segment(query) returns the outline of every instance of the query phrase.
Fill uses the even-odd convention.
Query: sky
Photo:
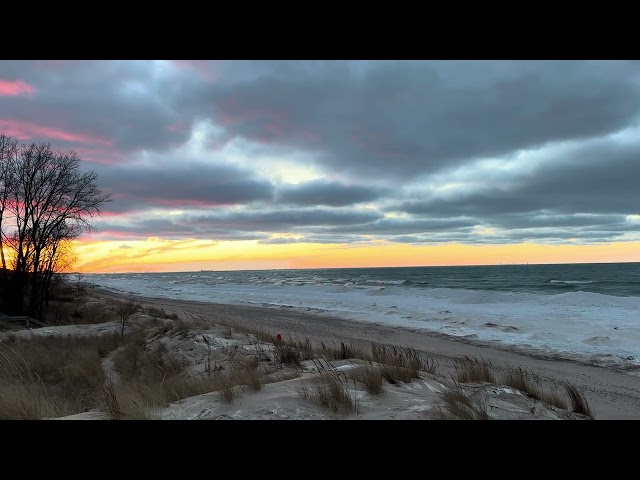
[[[0,65],[0,132],[26,143],[49,142],[55,150],[78,153],[84,169],[98,173],[98,185],[112,197],[92,223],[96,229],[74,241],[78,260],[73,269],[88,273],[140,271],[179,271],[248,269],[640,261],[640,64],[636,61],[509,61],[503,60],[365,61],[41,60],[1,60]]]

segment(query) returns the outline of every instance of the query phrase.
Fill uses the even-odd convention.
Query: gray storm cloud
[[[383,192],[378,188],[356,185],[346,185],[334,182],[320,181],[311,181],[300,184],[292,185],[285,185],[278,188],[276,198],[279,203],[285,204],[308,205],[341,206],[373,201],[382,196]]]
[[[639,66],[633,61],[214,61],[210,62],[132,61],[0,61],[0,81],[23,82],[33,88],[28,95],[0,91],[0,131],[25,141],[48,141],[61,150],[75,149],[99,175],[100,185],[113,194],[108,215],[96,224],[106,237],[160,235],[173,238],[256,239],[266,244],[302,241],[270,237],[273,232],[295,233],[312,242],[359,242],[370,237],[399,242],[422,243],[457,241],[471,243],[537,241],[553,243],[572,240],[589,243],[628,239],[640,224],[628,217],[640,214],[640,143],[638,121],[640,109]],[[296,164],[306,176],[296,180],[279,180],[272,173],[297,175],[285,166]],[[486,159],[496,162],[496,170],[477,166]],[[182,213],[156,218],[157,212],[172,209]],[[526,150],[529,162],[509,161]]]

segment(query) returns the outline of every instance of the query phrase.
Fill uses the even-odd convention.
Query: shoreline
[[[288,308],[199,302],[188,300],[166,299],[118,292],[94,285],[89,294],[118,299],[135,298],[141,300],[145,305],[163,309],[168,313],[205,318],[213,324],[219,319],[292,337],[307,338],[312,342],[341,343],[360,345],[378,343],[401,347],[409,347],[429,355],[445,370],[454,371],[456,359],[467,356],[481,358],[492,363],[497,370],[506,366],[519,367],[535,375],[545,385],[558,387],[568,382],[576,386],[585,396],[595,413],[597,419],[617,420],[622,419],[640,419],[640,376],[621,372],[607,367],[587,364],[573,359],[553,358],[508,347],[473,343],[468,340],[425,330],[413,330],[345,319],[337,316],[298,311]]]

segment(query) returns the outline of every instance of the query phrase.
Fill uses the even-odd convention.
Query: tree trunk
[[[7,272],[6,261],[3,247],[2,236],[1,231],[0,233],[0,253],[2,265],[2,267],[4,274],[4,278],[5,282],[9,282],[8,270]]]
[[[39,266],[39,262],[37,257],[34,262],[31,281],[31,291],[30,293],[28,314],[36,318],[39,318],[39,314],[37,311],[37,307],[40,299],[41,291]]]

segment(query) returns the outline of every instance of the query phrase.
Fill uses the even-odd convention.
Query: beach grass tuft
[[[482,402],[472,400],[465,392],[459,383],[454,382],[453,385],[449,385],[440,395],[443,402],[444,406],[435,407],[430,414],[431,418],[439,420],[486,420],[490,419],[486,409],[486,405]]]
[[[35,382],[23,384],[24,383],[8,382],[4,379],[0,381],[0,420],[38,420],[76,413],[73,402],[66,398],[60,398],[50,395],[45,385]]]
[[[364,387],[367,392],[372,395],[381,395],[384,391],[384,378],[381,367],[378,365],[370,364],[361,366],[349,376],[355,380],[363,384]]]
[[[274,353],[278,362],[283,365],[288,364],[297,366],[301,366],[302,356],[302,351],[299,345],[294,341],[288,341],[281,338],[274,337],[270,340],[274,343]]]
[[[299,391],[300,396],[334,412],[345,416],[359,413],[360,409],[357,399],[356,392],[356,385],[354,380],[349,378],[345,373],[337,369],[327,360],[324,361],[324,366],[320,360],[314,361],[320,373],[320,376],[314,385],[310,387],[303,385]],[[353,394],[350,392],[353,387]]]
[[[249,359],[241,357],[237,363],[232,367],[232,377],[237,385],[245,386],[255,392],[261,391],[265,383],[265,373],[261,370],[259,362],[256,358]]]
[[[491,383],[496,383],[496,380],[491,363],[488,361],[469,356],[465,356],[462,358],[458,359],[455,366],[456,374],[456,380],[461,383],[480,383],[484,382]]]
[[[508,366],[506,372],[502,375],[501,380],[502,384],[512,387],[536,400],[555,407],[566,410],[568,407],[566,399],[563,395],[555,390],[549,390],[542,388],[537,378],[520,367],[514,367]]]
[[[389,383],[394,384],[401,382],[409,382],[420,378],[423,371],[434,375],[436,371],[436,362],[427,357],[424,357],[414,349],[410,347],[402,348],[375,343],[373,343],[371,349],[371,356],[373,361],[381,365],[381,374]]]
[[[573,412],[585,415],[592,419],[595,419],[595,412],[592,410],[583,394],[572,384],[567,384],[565,387],[567,395],[568,395],[571,402],[572,410]]]
[[[153,420],[159,418],[159,411],[166,402],[164,394],[157,384],[147,384],[139,382],[120,382],[116,385],[111,377],[105,384],[102,399],[102,407],[109,419],[116,420]]]
[[[352,343],[345,343],[342,340],[338,346],[335,342],[331,345],[328,345],[323,342],[321,342],[319,351],[317,352],[323,357],[332,360],[357,359],[370,359],[371,356],[366,353],[363,349],[357,347]]]

